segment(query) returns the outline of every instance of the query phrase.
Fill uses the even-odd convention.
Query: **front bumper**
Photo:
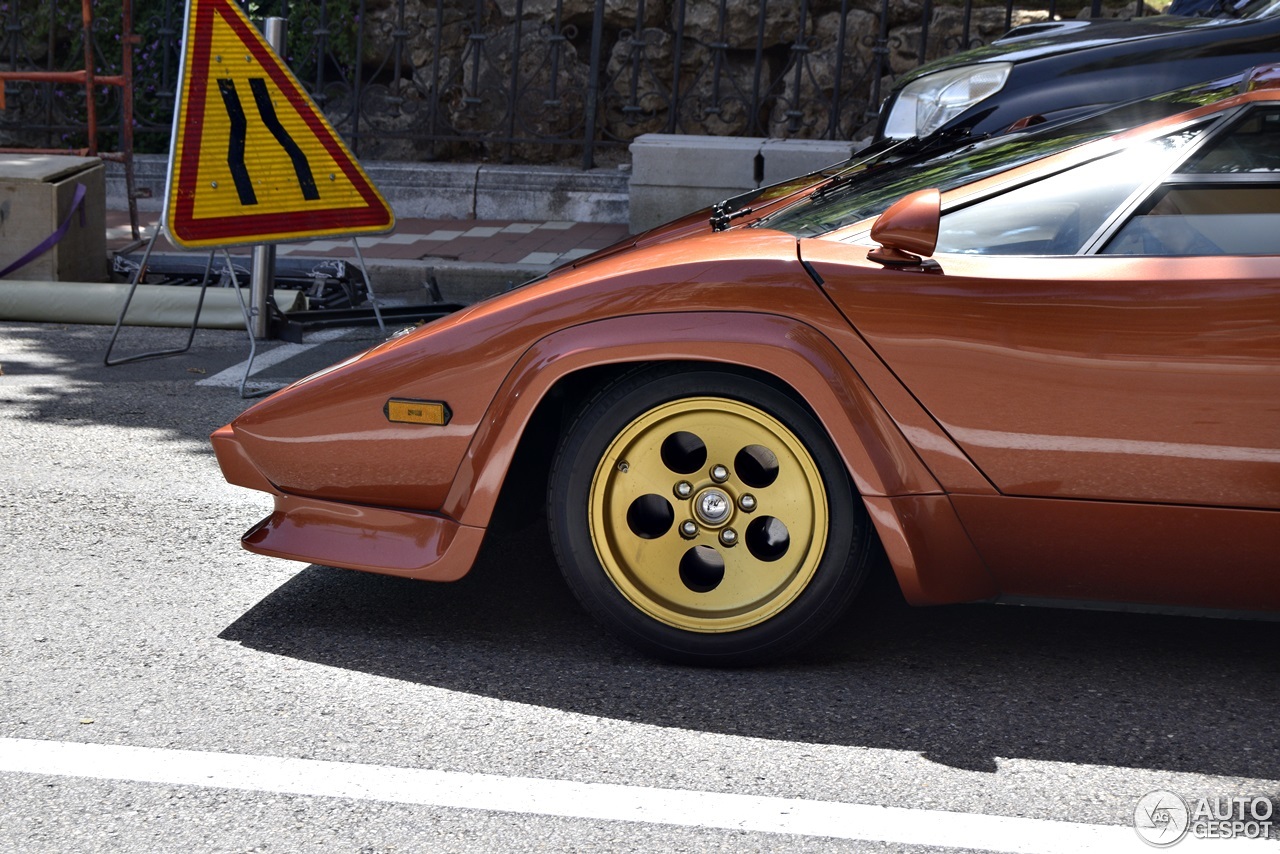
[[[454,581],[468,573],[479,551],[485,530],[460,524],[444,516],[324,501],[276,494],[274,511],[242,536],[242,545],[250,551],[269,556],[423,580]]]
[[[242,545],[249,551],[270,556],[410,578],[437,581],[458,580],[470,570],[479,550],[486,529],[463,525],[444,515],[359,505],[287,495],[270,482],[251,461],[228,424],[210,437],[220,466],[228,483],[270,493],[276,502],[274,511],[242,536]]]

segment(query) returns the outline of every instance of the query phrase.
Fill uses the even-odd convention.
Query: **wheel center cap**
[[[730,515],[732,507],[728,497],[724,492],[716,489],[708,489],[698,496],[695,502],[695,513],[703,523],[710,525],[717,525],[724,522]]]

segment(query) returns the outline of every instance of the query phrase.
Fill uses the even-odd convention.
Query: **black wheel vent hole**
[[[759,445],[749,445],[740,450],[734,459],[734,469],[738,478],[751,488],[760,489],[769,486],[775,482],[779,474],[779,464],[776,455],[766,447]]]
[[[697,546],[686,551],[680,562],[679,571],[680,577],[685,586],[694,592],[705,593],[715,589],[724,579],[724,560],[716,550],[707,546]]]
[[[744,540],[748,550],[754,557],[763,562],[771,562],[782,558],[789,549],[790,541],[789,532],[781,520],[771,516],[763,516],[753,520],[747,527]]]
[[[671,434],[663,441],[660,452],[663,463],[669,470],[681,474],[691,474],[701,469],[707,462],[707,451],[705,443],[696,435],[683,430]]]
[[[672,527],[674,520],[674,510],[667,499],[657,494],[646,494],[635,499],[628,508],[626,519],[629,528],[635,535],[644,539],[656,539],[667,533]]]

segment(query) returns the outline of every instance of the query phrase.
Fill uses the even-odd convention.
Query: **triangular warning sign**
[[[184,247],[210,247],[386,232],[395,225],[392,210],[320,110],[234,0],[189,0],[163,221],[170,240]]]

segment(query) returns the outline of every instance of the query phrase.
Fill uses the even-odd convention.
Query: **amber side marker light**
[[[452,414],[447,404],[439,401],[393,399],[388,400],[384,408],[384,413],[389,421],[394,422],[442,426],[448,423]]]

